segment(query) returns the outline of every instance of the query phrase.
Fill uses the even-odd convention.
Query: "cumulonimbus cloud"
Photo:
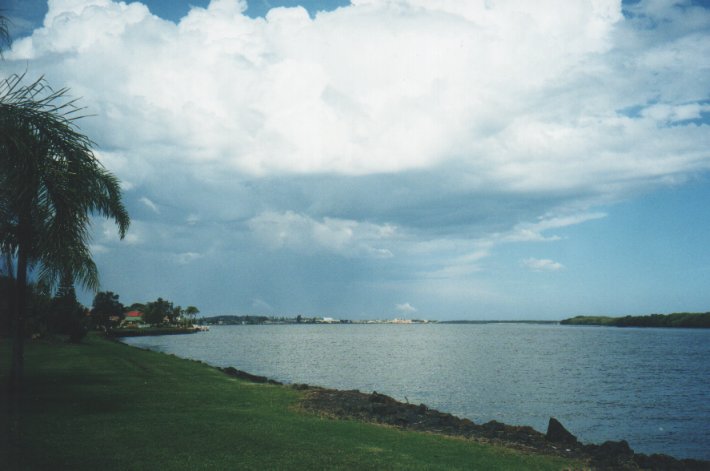
[[[356,1],[350,6],[310,17],[303,8],[275,8],[264,18],[247,18],[244,1],[213,0],[207,9],[195,8],[177,24],[154,17],[142,3],[119,3],[108,0],[51,0],[43,28],[16,42],[8,56],[9,64],[35,67],[82,95],[102,120],[92,123],[92,133],[107,150],[124,151],[130,160],[193,162],[250,175],[333,173],[357,175],[428,168],[453,162],[471,176],[469,184],[512,191],[563,190],[594,187],[597,191],[710,168],[708,127],[692,122],[707,112],[707,91],[698,76],[706,68],[710,50],[707,31],[699,27],[678,38],[660,31],[655,42],[638,24],[652,14],[673,14],[674,22],[709,14],[703,9],[683,8],[636,12],[635,18],[623,17],[620,0],[575,0],[536,2]],[[676,73],[684,76],[682,89],[678,79],[663,81]],[[682,47],[682,58],[672,52]]]
[[[710,170],[709,96],[707,85],[710,56],[710,11],[689,1],[622,4],[620,0],[546,0],[535,2],[487,0],[355,0],[352,5],[311,17],[303,8],[273,8],[265,18],[247,18],[243,0],[213,0],[207,8],[194,8],[176,24],[157,17],[143,4],[101,0],[51,0],[43,25],[26,38],[17,38],[0,65],[3,73],[44,74],[54,87],[68,86],[93,117],[80,120],[81,129],[99,145],[98,158],[121,179],[134,220],[123,251],[143,262],[145,253],[161,253],[161,260],[188,263],[205,285],[233,278],[235,262],[216,278],[197,271],[201,265],[220,265],[226,252],[239,257],[245,273],[258,273],[265,254],[276,259],[302,260],[288,252],[360,258],[367,274],[419,286],[383,303],[387,307],[404,298],[425,309],[426,303],[416,293],[474,301],[471,294],[492,299],[493,288],[471,286],[470,279],[483,277],[496,248],[509,243],[551,243],[564,236],[562,228],[605,217],[598,206],[649,188],[681,182]],[[96,250],[107,263],[119,244],[113,226],[96,225]],[[554,260],[530,259],[522,265],[539,270],[560,269]],[[244,300],[267,295],[244,291]],[[310,273],[307,267],[296,267],[293,272]]]

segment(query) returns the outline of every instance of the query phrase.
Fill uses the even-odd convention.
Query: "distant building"
[[[396,324],[411,324],[413,321],[410,319],[403,319],[395,318],[395,319],[391,321],[391,323]]]
[[[121,324],[122,327],[140,327],[144,326],[143,319],[143,313],[137,310],[133,310],[126,313],[123,321]]]

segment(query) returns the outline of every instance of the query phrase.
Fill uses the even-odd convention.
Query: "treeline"
[[[26,297],[26,303],[22,329],[25,335],[35,337],[44,337],[48,335],[57,335],[68,336],[70,341],[79,342],[85,335],[88,330],[96,327],[89,315],[89,310],[78,302],[73,284],[64,280],[56,290],[52,290],[48,285],[41,283],[29,283],[25,289]],[[0,336],[9,337],[12,331],[12,316],[17,300],[17,281],[12,277],[0,274]]]
[[[133,311],[137,311],[141,313],[142,317],[141,321],[152,326],[172,326],[181,324],[188,325],[195,322],[199,309],[193,306],[189,306],[186,308],[176,305],[172,302],[159,297],[157,300],[145,303],[135,303],[127,308],[123,308],[123,312]],[[94,306],[97,304],[95,300]]]
[[[610,317],[606,316],[579,316],[561,321],[560,324],[567,325],[591,325],[604,326],[627,327],[646,327],[687,328],[710,328],[710,312],[705,313],[688,313],[656,314],[641,316]]]
[[[447,321],[428,321],[431,322],[435,322],[441,324],[474,324],[478,325],[491,324],[543,324],[541,325],[550,324],[558,324],[558,321],[534,320],[451,320]],[[422,321],[412,320],[415,322],[424,322]]]
[[[56,290],[43,283],[30,283],[26,289],[27,303],[23,329],[26,336],[38,337],[67,336],[71,342],[80,342],[88,331],[96,330],[106,332],[123,327],[127,312],[136,311],[140,312],[139,323],[145,326],[164,327],[190,326],[195,323],[199,309],[193,306],[182,307],[162,298],[150,302],[125,305],[120,302],[119,295],[109,291],[103,291],[96,294],[90,307],[82,305],[77,299],[73,281],[69,279],[62,281]],[[16,300],[16,281],[13,277],[0,273],[0,336],[9,337],[11,332],[11,316]]]

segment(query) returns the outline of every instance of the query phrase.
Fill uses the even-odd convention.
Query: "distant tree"
[[[92,323],[94,328],[102,328],[105,330],[115,326],[124,316],[124,308],[123,304],[119,302],[119,295],[113,293],[108,291],[106,292],[100,292],[96,294],[93,301],[91,313]],[[117,322],[111,320],[112,317],[120,320]]]
[[[130,311],[138,311],[144,313],[146,309],[146,304],[144,303],[133,303],[125,310]]]
[[[35,334],[43,335],[48,332],[48,325],[52,301],[51,291],[46,285],[34,283],[30,283],[27,287],[26,330]],[[0,275],[0,336],[8,338],[11,334],[11,322],[14,311],[15,291],[15,282],[14,278],[4,275]]]
[[[297,315],[296,320],[297,323],[301,323],[302,321],[303,320],[301,315],[299,315],[301,314]]]
[[[143,312],[143,321],[152,325],[160,325],[164,323],[166,318],[169,320],[174,313],[174,308],[172,303],[159,297],[156,301],[150,302],[145,305],[145,309]]]
[[[171,308],[168,313],[168,322],[171,324],[175,324],[183,315],[184,311],[181,306],[178,305]]]
[[[30,283],[27,288],[26,329],[34,335],[38,335],[42,336],[50,332],[50,327],[49,325],[52,313],[52,305],[54,301],[50,287],[42,283]]]
[[[57,334],[68,335],[71,342],[78,343],[86,334],[85,309],[77,300],[72,274],[67,272],[63,275],[59,287],[55,296],[52,300],[49,313],[48,326],[49,332]]]
[[[194,306],[189,306],[185,309],[185,313],[188,317],[191,323],[195,321],[197,315],[200,312],[198,308]]]

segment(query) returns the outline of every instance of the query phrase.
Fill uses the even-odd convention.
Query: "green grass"
[[[427,469],[533,469],[546,470],[580,468],[578,463],[551,457],[526,454],[504,448],[479,444],[466,440],[400,430],[352,421],[331,420],[300,412],[296,406],[302,392],[279,386],[250,383],[231,378],[204,364],[137,349],[91,336],[80,345],[34,341],[28,343],[26,355],[26,391],[21,408],[19,434],[8,432],[7,424],[11,423],[7,395],[0,396],[5,404],[0,411],[0,425],[4,434],[0,450],[0,462],[22,470],[46,469],[97,470],[295,469]],[[10,347],[8,340],[0,340],[0,377],[5,395],[9,367]]]

